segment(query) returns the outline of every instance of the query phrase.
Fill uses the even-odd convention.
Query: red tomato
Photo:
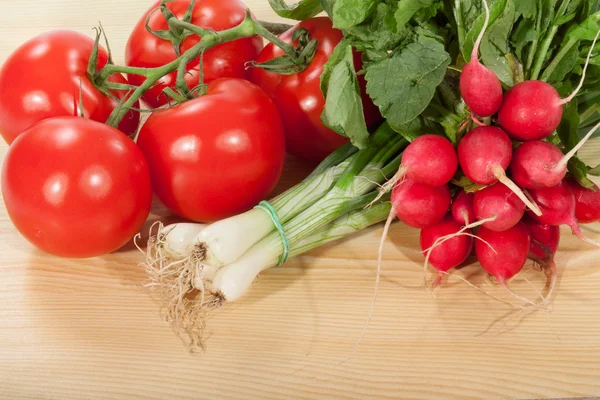
[[[82,94],[82,107],[86,118],[105,123],[113,109],[117,106],[117,102],[101,93],[87,77],[87,68],[94,41],[85,35],[71,31],[54,31],[38,36],[19,47],[7,60],[0,71],[0,132],[6,142],[10,143],[21,133],[43,119],[61,116],[79,116],[80,103],[79,99]],[[139,112],[130,111],[118,127],[126,134],[136,133],[139,122]],[[99,67],[103,67],[107,62],[108,58],[107,52],[101,48],[99,52]],[[114,74],[109,80],[118,83],[126,83],[125,77]],[[119,98],[124,98],[125,92],[113,92]]]
[[[288,75],[281,75],[258,68],[252,68],[250,75],[251,80],[263,88],[274,100],[279,110],[285,129],[287,151],[291,154],[309,161],[318,162],[349,140],[326,127],[320,119],[326,102],[320,89],[320,78],[325,63],[343,37],[342,31],[332,28],[331,19],[324,17],[318,17],[304,20],[279,37],[287,43],[291,43],[293,32],[299,28],[304,28],[310,33],[310,37],[318,39],[318,48],[314,58],[308,68],[299,73]],[[363,77],[359,75],[359,81],[362,93],[364,112],[368,127],[379,121],[381,116],[377,108],[366,93],[366,83]],[[263,50],[258,57],[257,62],[264,62],[283,55],[283,51],[279,47],[269,44]],[[355,65],[357,70],[363,68],[359,53],[355,53]]]
[[[210,222],[244,212],[266,198],[277,182],[282,172],[285,154],[285,146],[283,128],[275,106],[266,94],[257,86],[247,81],[225,78],[210,82],[206,95],[170,108],[153,113],[141,129],[137,143],[148,160],[155,192],[164,205],[176,214],[195,221]]]
[[[149,214],[152,198],[148,166],[141,152],[134,142],[114,128],[91,120],[75,117],[58,117],[44,120],[22,134],[13,143],[7,152],[2,171],[2,192],[8,213],[15,226],[32,244],[51,254],[69,257],[89,257],[101,255],[116,250],[128,242],[141,227]]]
[[[249,61],[254,60],[262,48],[263,44],[261,37],[253,37],[226,43],[217,46],[205,52],[203,58],[204,81],[207,83],[218,78],[226,77],[246,79],[247,75],[245,64]],[[141,18],[130,36],[126,49],[126,62],[128,66],[144,67],[149,68],[162,66],[178,58],[171,42],[157,37],[148,32],[145,25],[148,14],[159,6],[158,0]],[[237,26],[244,20],[247,8],[241,0],[197,0],[194,9],[191,22],[195,25],[220,31]],[[161,79],[160,83],[145,93],[143,99],[154,108],[167,104],[167,98],[161,92],[167,87],[174,87],[177,73],[173,72]],[[188,65],[188,72],[185,77],[189,87],[192,88],[199,84],[199,58]],[[168,8],[181,20],[190,5],[190,0],[176,0],[167,4]],[[155,30],[164,30],[169,28],[161,11],[155,11],[150,18],[150,27]],[[185,38],[180,49],[181,55],[201,40],[196,34]],[[145,78],[131,74],[128,78],[131,83],[139,86]]]

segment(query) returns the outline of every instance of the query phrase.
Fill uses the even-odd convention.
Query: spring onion
[[[158,233],[151,235],[146,253],[145,267],[150,279],[147,285],[165,306],[165,317],[192,350],[201,345],[204,323],[208,313],[224,304],[241,298],[261,271],[279,265],[289,256],[296,256],[328,242],[344,237],[358,230],[384,220],[390,209],[388,196],[378,200],[378,187],[398,170],[402,150],[406,147],[407,141],[393,131],[386,122],[371,136],[369,148],[360,150],[350,145],[343,146],[329,157],[301,183],[269,202],[282,231],[278,230],[272,214],[258,208],[208,226],[181,224],[165,227],[159,226]]]

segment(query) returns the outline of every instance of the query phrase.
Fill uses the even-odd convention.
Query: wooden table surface
[[[0,399],[143,399],[414,398],[544,398],[600,395],[600,250],[579,243],[565,230],[557,261],[561,273],[553,313],[519,313],[453,279],[434,297],[422,288],[422,265],[417,232],[397,222],[385,247],[384,273],[372,323],[355,354],[353,348],[369,310],[374,282],[375,256],[381,227],[365,231],[350,239],[313,252],[263,274],[243,301],[226,307],[209,321],[207,351],[191,356],[160,317],[158,307],[140,286],[145,277],[137,265],[143,258],[131,246],[108,256],[82,261],[62,259],[40,253],[19,236],[0,205]],[[57,28],[76,29],[91,35],[93,26],[101,19],[116,54],[121,54],[132,26],[150,3],[146,0],[22,0],[2,3],[0,15],[0,62],[23,41],[42,31]],[[456,273],[503,297],[503,292],[486,285],[480,267],[475,263]],[[259,18],[276,20],[265,0],[246,1]],[[308,170],[291,160],[282,186],[288,185]],[[519,278],[513,287],[523,295],[536,296],[529,283]],[[585,158],[600,161],[600,142],[586,146]],[[542,275],[533,269],[524,276],[538,288],[542,283]],[[169,219],[168,212],[156,204],[150,220]],[[600,239],[600,225],[588,226],[586,234]],[[1,142],[0,159],[4,158],[7,146]]]

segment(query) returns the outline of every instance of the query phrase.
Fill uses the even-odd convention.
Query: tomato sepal
[[[259,34],[284,50],[285,54],[267,61],[260,63],[252,63],[252,68],[260,68],[270,72],[276,73],[280,75],[292,75],[303,71],[308,68],[315,56],[318,46],[318,40],[310,37],[310,33],[304,28],[299,28],[294,31],[292,35],[292,46],[285,43],[281,44],[275,41],[271,36],[275,37],[279,41],[281,40],[278,38],[260,24],[256,24],[261,27],[263,32]],[[268,32],[267,36],[262,35]]]
[[[177,56],[177,57],[181,56],[181,45],[186,38],[194,34],[194,32],[185,29],[181,26],[175,23],[174,21],[180,21],[187,23],[191,23],[193,10],[196,2],[196,0],[192,0],[185,14],[181,20],[179,20],[176,16],[166,5],[169,1],[167,0],[162,0],[157,8],[151,11],[146,18],[145,25],[146,30],[151,34],[163,40],[170,41]],[[161,11],[170,29],[160,30],[156,30],[150,27],[150,23],[153,13],[160,10]]]

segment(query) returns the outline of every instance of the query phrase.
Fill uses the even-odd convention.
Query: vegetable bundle
[[[588,177],[600,174],[600,167],[588,166],[576,156],[578,151],[600,128],[600,43],[600,2],[593,0],[303,0],[291,6],[282,0],[268,0],[279,16],[300,21],[294,26],[258,22],[239,0],[159,0],[137,23],[127,45],[125,66],[114,64],[109,45],[101,48],[102,28],[94,40],[70,31],[51,32],[33,39],[17,50],[0,69],[0,91],[14,94],[0,98],[0,132],[11,145],[3,167],[2,188],[7,209],[16,227],[28,240],[49,253],[72,257],[98,256],[118,249],[140,230],[149,212],[152,193],[172,212],[192,222],[154,228],[144,253],[149,287],[165,307],[167,319],[192,349],[201,346],[206,315],[227,303],[240,299],[261,270],[280,265],[292,257],[387,219],[382,242],[395,217],[420,231],[426,273],[429,263],[438,271],[431,286],[436,287],[474,251],[483,268],[523,304],[546,309],[557,278],[553,259],[559,243],[559,225],[568,224],[575,235],[595,246],[598,242],[582,234],[579,224],[600,221],[600,190]],[[527,299],[510,290],[509,280],[520,272],[529,257],[548,271],[548,291],[537,300]],[[317,166],[307,178],[286,192],[266,202],[282,173],[285,151]],[[140,111],[151,114],[139,131]],[[35,209],[42,210],[39,219],[30,217]],[[378,271],[384,257],[380,246]],[[52,68],[53,79],[43,76]]]
[[[504,76],[498,64],[488,66],[478,58],[479,48],[485,55],[496,25],[510,17],[515,26],[528,17],[514,13],[512,2],[481,4],[482,12],[469,25],[461,10],[446,4],[413,5],[412,13],[405,22],[407,2],[377,2],[360,10],[365,15],[343,14],[351,5],[339,0],[329,12],[335,26],[342,27],[345,35],[328,59],[321,76],[321,87],[325,100],[321,118],[325,125],[350,139],[358,149],[371,149],[365,107],[371,101],[378,105],[390,128],[412,143],[403,152],[399,169],[384,182],[373,202],[385,200],[391,191],[391,203],[383,240],[395,215],[408,226],[421,229],[421,245],[425,258],[425,267],[431,263],[438,272],[432,287],[439,286],[448,271],[464,263],[473,250],[485,269],[517,299],[537,308],[546,308],[556,283],[556,267],[553,260],[559,241],[558,224],[568,224],[576,235],[593,244],[598,243],[582,235],[575,215],[588,214],[580,223],[600,220],[600,193],[587,176],[589,168],[576,158],[576,152],[595,131],[588,126],[598,123],[596,116],[560,135],[564,103],[567,108],[595,87],[584,75],[591,69],[598,28],[582,48],[581,70],[562,74],[558,89],[571,88],[571,93],[563,100],[553,85],[534,79],[537,60],[547,57],[544,67],[550,68],[554,59],[562,58],[560,45],[540,49],[523,45],[518,55],[507,53],[502,55],[509,69]],[[226,251],[244,261],[227,260],[221,274],[207,275],[198,281],[202,299],[197,303],[188,303],[182,295],[194,288],[194,278],[183,291],[180,284],[154,285],[159,288],[175,287],[180,297],[169,305],[167,316],[182,332],[199,332],[190,315],[201,315],[228,301],[238,300],[240,292],[229,294],[227,288],[246,289],[259,271],[278,264],[282,249],[279,234],[271,227],[272,251],[257,245],[242,256],[240,251]],[[547,294],[538,301],[527,299],[513,292],[507,283],[523,268],[528,257],[533,259],[547,271],[549,282]],[[189,257],[175,262],[194,265],[191,269],[197,274],[223,264],[207,252],[205,238],[211,238],[213,243],[228,243],[220,235],[204,234],[210,226],[189,242]],[[553,159],[537,161],[524,155],[530,147],[551,148]],[[150,275],[160,282],[161,276],[161,251],[149,257]],[[553,11],[556,22],[541,36],[554,35],[553,30],[563,25],[559,17],[571,9],[563,4]],[[529,167],[547,176],[542,183],[525,182]],[[232,224],[239,216],[224,222],[232,238],[242,238]],[[352,53],[360,49],[362,70],[358,69]],[[272,62],[265,70],[285,73],[285,69]],[[403,29],[397,29],[389,22],[392,17],[401,19]],[[291,16],[301,8],[285,11],[272,2],[282,15]],[[243,231],[266,235],[251,224]],[[563,29],[575,29],[590,22],[587,15],[583,22]],[[259,259],[262,252],[274,252],[266,262]],[[524,54],[530,55],[533,65],[520,61]],[[177,226],[165,228],[166,236],[176,232]],[[364,78],[369,99],[364,100]],[[283,224],[284,234],[294,228]],[[536,93],[544,90],[549,94],[546,98]],[[198,267],[203,258],[209,267]],[[541,150],[534,148],[530,153],[541,155]],[[253,268],[245,264],[247,259],[255,263]],[[586,136],[579,142],[578,133],[583,132]],[[380,247],[378,270],[383,258]],[[379,213],[373,223],[385,218]],[[183,329],[178,319],[188,321]],[[196,254],[206,251],[206,256],[198,258]],[[526,95],[522,101],[519,95],[525,89]],[[167,293],[166,299],[173,299],[173,293]],[[208,286],[209,299],[203,297]],[[352,199],[348,193],[341,201]],[[233,281],[245,279],[243,285]],[[313,207],[324,207],[318,201]],[[586,196],[573,196],[574,191]],[[304,223],[314,219],[313,214]]]

